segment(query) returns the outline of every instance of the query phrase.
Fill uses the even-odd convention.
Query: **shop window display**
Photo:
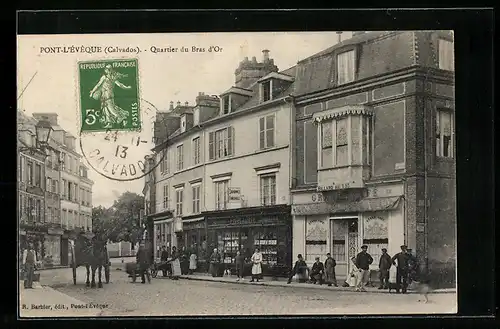
[[[278,247],[277,232],[255,232],[254,235],[254,244],[259,247],[261,252],[263,256],[263,264],[276,265],[278,260]]]

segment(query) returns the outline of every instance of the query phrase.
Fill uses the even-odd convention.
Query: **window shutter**
[[[209,135],[209,160],[214,160],[215,152],[214,134],[214,132],[210,132]]]
[[[228,147],[228,155],[233,155],[234,153],[234,128],[232,127],[228,127],[227,129]]]
[[[265,119],[263,116],[259,121],[259,145],[260,149],[264,149],[265,147]]]

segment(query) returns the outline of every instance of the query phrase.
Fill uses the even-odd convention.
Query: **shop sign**
[[[341,183],[337,184],[333,182],[329,185],[319,186],[317,187],[317,191],[328,191],[345,189],[349,189],[350,187],[350,183]]]
[[[204,229],[205,227],[205,223],[202,219],[202,221],[194,222],[184,222],[183,225],[183,230],[187,230]]]
[[[240,188],[230,187],[229,189],[228,187],[229,201],[229,202],[238,201],[242,200],[241,199],[241,190]]]
[[[262,218],[252,217],[243,217],[241,218],[234,218],[228,219],[214,220],[209,223],[209,227],[218,226],[233,227],[253,225],[279,224],[280,221],[278,217],[266,217]]]

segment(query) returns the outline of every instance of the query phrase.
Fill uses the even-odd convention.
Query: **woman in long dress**
[[[114,93],[114,87],[115,85],[123,89],[131,89],[131,86],[126,86],[119,81],[120,78],[126,77],[126,75],[117,72],[113,70],[111,65],[109,64],[105,66],[104,72],[99,81],[95,86],[90,93],[90,97],[101,101],[101,114],[99,120],[104,126],[104,128],[111,128],[113,124],[121,123],[128,117],[129,113],[115,104]]]
[[[197,256],[193,250],[190,256],[189,263],[189,274],[193,274],[194,272],[197,268]]]
[[[179,254],[176,247],[174,246],[172,249],[172,257],[171,261],[172,267],[172,279],[174,280],[178,280],[181,274],[181,270],[179,258]]]
[[[357,283],[358,276],[359,270],[357,266],[356,265],[356,257],[352,257],[350,261],[351,263],[351,270],[349,276],[347,280],[347,285],[348,283],[349,287],[356,287]]]
[[[251,258],[252,264],[253,262],[252,269],[252,278],[250,282],[254,282],[255,279],[258,283],[260,277],[262,273],[262,263],[263,257],[261,253],[260,252],[259,248],[256,248],[254,253]]]
[[[209,272],[211,273],[212,277],[218,277],[219,275],[219,266],[221,262],[221,257],[219,253],[217,248],[214,248],[212,255],[210,257],[210,263]]]

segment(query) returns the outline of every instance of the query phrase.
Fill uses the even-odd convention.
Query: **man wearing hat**
[[[319,257],[315,257],[315,262],[312,267],[310,275],[310,279],[313,284],[317,282],[321,285],[323,284],[323,280],[324,266]]]
[[[362,251],[356,255],[356,265],[359,270],[358,282],[357,283],[356,291],[365,291],[365,285],[367,284],[369,277],[369,266],[373,263],[373,259],[371,255],[367,253],[368,245],[364,245],[361,247]]]
[[[389,272],[390,268],[392,265],[392,261],[391,257],[387,254],[387,249],[382,247],[381,252],[382,250],[382,255],[380,256],[379,265],[379,269],[380,285],[378,289],[388,289],[389,284]]]
[[[402,251],[393,256],[391,260],[393,264],[397,266],[396,277],[396,281],[397,287],[396,291],[398,294],[401,288],[402,293],[406,293],[408,284],[408,277],[410,266],[410,264],[413,260],[413,256],[408,252],[406,244],[400,247]],[[396,262],[397,259],[397,264]]]

